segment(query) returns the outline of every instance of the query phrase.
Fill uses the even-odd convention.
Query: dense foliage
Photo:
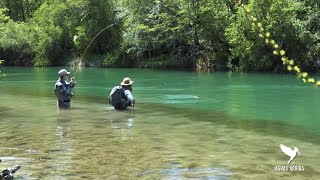
[[[319,17],[319,7],[317,3],[313,4],[309,4],[308,2],[279,0],[280,1],[262,0],[252,0],[246,7],[251,10],[251,13],[255,15],[270,33],[274,36],[273,39],[277,40],[281,48],[285,50],[289,58],[293,58],[302,68],[302,69],[314,71],[319,57],[320,40]],[[265,44],[264,39],[258,38],[254,28],[252,29],[251,23],[245,15],[244,10],[240,8],[233,16],[234,21],[230,21],[230,25],[226,30],[228,41],[231,46],[231,54],[230,59],[237,64],[239,64],[239,68],[243,70],[256,70],[271,71],[275,70],[282,71],[287,67],[283,66],[279,56],[272,54],[272,49]]]
[[[99,35],[89,47],[84,60],[94,64],[104,64],[110,66],[132,66],[173,68],[207,68],[228,69],[246,71],[285,71],[287,67],[282,64],[279,56],[272,54],[272,48],[266,45],[264,39],[258,38],[258,33],[252,28],[251,24],[237,0],[122,0],[118,1],[110,0],[23,0],[19,1],[3,0],[0,3],[0,59],[5,59],[5,65],[52,66],[63,65],[82,56],[85,50],[93,38],[106,26],[113,24]],[[318,71],[320,59],[320,12],[319,3],[315,0],[302,1],[298,0],[251,0],[243,2],[255,17],[261,21],[285,51],[288,57],[295,59],[297,64],[305,71]]]

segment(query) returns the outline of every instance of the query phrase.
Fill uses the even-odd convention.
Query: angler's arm
[[[131,91],[129,90],[125,90],[124,93],[125,95],[131,103],[135,104],[135,100],[133,96],[132,95]]]

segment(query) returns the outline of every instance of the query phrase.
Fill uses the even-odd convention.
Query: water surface
[[[0,68],[8,75],[0,80],[0,160],[0,169],[17,164],[22,166],[16,176],[21,179],[320,179],[320,166],[318,161],[320,153],[320,124],[319,119],[320,95],[319,89],[303,84],[293,76],[287,75],[232,73],[212,73],[157,71],[134,69],[82,69],[76,76],[77,83],[72,102],[72,109],[68,111],[57,111],[53,88],[59,68]],[[135,81],[133,93],[137,100],[137,107],[121,112],[113,110],[106,102],[106,98],[113,86],[118,85],[126,75]],[[281,152],[279,144],[298,147],[301,154],[292,161],[291,166],[304,166],[304,172],[275,172],[275,166],[286,166],[289,157]]]

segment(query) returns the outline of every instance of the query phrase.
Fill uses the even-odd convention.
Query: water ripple
[[[173,179],[177,180],[188,179],[200,179],[198,178],[209,180],[225,180],[230,179],[230,178],[232,174],[229,170],[221,168],[169,168],[171,169],[144,171],[141,175],[141,176],[157,174],[164,175],[165,177],[163,178],[168,179]]]

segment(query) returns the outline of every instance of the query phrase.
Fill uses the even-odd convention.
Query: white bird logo
[[[290,160],[289,158],[288,164],[294,159],[297,154],[297,152],[298,152],[300,156],[300,153],[297,147],[294,146],[294,150],[293,150],[289,147],[284,146],[286,145],[280,144],[280,146],[279,146],[282,151],[287,155],[290,156]]]

